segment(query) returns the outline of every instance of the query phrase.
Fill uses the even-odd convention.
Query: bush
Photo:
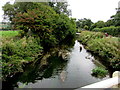
[[[106,36],[102,33],[100,32],[93,32],[87,31],[83,31],[80,35],[78,39],[78,41],[82,42],[83,44],[87,44],[88,41],[91,40],[98,38],[102,38]]]
[[[99,67],[96,67],[96,68],[92,70],[92,75],[99,78],[105,77],[107,75],[108,71],[103,68]]]
[[[109,27],[98,28],[94,28],[93,31],[100,32],[108,33],[110,35],[115,36],[119,36],[120,34],[120,27],[118,26],[119,27],[111,26]]]
[[[78,40],[82,42],[82,44],[86,44],[86,49],[90,51],[91,51],[99,56],[104,58],[105,59],[101,60],[110,66],[114,69],[119,69],[120,67],[120,59],[119,55],[120,57],[119,46],[119,42],[120,44],[119,38],[115,37],[105,37],[102,33],[98,32],[94,32],[84,31],[80,34],[80,36]]]
[[[103,38],[101,39],[102,38],[98,39],[91,40],[88,42],[87,49],[94,51],[94,52],[99,54],[99,55],[104,57],[115,58],[113,57],[117,56],[118,52],[118,46],[119,48],[118,44],[118,41],[117,40],[119,39],[115,38]]]
[[[24,37],[25,38],[23,38],[19,40],[10,39],[9,41],[4,38],[2,41],[2,71],[3,79],[7,78],[5,77],[12,75],[10,74],[15,74],[17,72],[22,72],[23,70],[23,68],[22,68],[24,64],[22,63],[27,63],[33,61],[37,55],[39,55],[42,51],[42,47],[38,44],[37,40],[32,37],[29,37],[28,39]]]

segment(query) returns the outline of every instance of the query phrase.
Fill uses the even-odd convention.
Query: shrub
[[[115,36],[119,36],[120,34],[120,27],[118,26],[119,27],[111,26],[109,27],[98,28],[94,28],[93,31],[100,32],[108,33],[110,35]]]
[[[107,75],[108,71],[103,68],[99,67],[96,67],[96,68],[92,70],[92,75],[99,78],[105,77]]]
[[[23,67],[23,63],[27,63],[34,60],[36,56],[42,52],[42,47],[38,44],[37,40],[32,37],[26,38],[25,37],[19,40],[10,39],[9,41],[4,38],[2,41],[2,71],[3,79],[7,78],[5,77],[12,75],[10,74],[15,74],[17,72],[22,72],[23,70],[22,65]]]
[[[102,33],[100,32],[95,32],[83,31],[80,35],[78,39],[79,42],[80,40],[83,44],[87,44],[89,40],[92,40],[96,38],[102,38],[106,36]]]
[[[114,69],[119,69],[120,67],[120,56],[119,58],[120,54],[119,47],[119,42],[120,44],[119,38],[115,37],[105,37],[102,33],[98,32],[94,32],[84,31],[80,34],[80,36],[78,40],[82,42],[84,44],[86,44],[86,49],[93,52],[94,53],[98,54],[98,56],[102,57],[105,59],[101,61],[103,61],[113,68]]]

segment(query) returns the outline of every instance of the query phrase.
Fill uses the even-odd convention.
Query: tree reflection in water
[[[62,59],[62,58],[57,56],[57,53],[53,55],[48,58],[47,60],[49,64],[45,67],[41,69],[39,68],[39,64],[34,66],[32,65],[28,65],[25,69],[24,73],[20,74],[22,75],[19,74],[14,77],[9,79],[8,81],[4,82],[3,81],[4,87],[9,84],[9,87],[14,88],[14,87],[18,87],[19,82],[24,84],[27,85],[29,84],[27,83],[35,83],[37,79],[38,80],[42,80],[43,78],[47,79],[48,78],[54,78],[55,76],[60,74],[61,80],[64,81],[65,77],[65,73],[67,72],[63,71],[66,67],[67,63],[67,61]]]

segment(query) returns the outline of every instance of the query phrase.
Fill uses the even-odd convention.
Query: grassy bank
[[[9,77],[13,75],[18,72],[23,72],[23,68],[25,63],[28,63],[34,60],[35,60],[36,57],[41,54],[42,50],[42,47],[38,44],[37,40],[32,37],[26,38],[26,37],[19,39],[17,38],[16,40],[15,36],[16,36],[18,32],[17,31],[4,31],[2,32],[4,36],[3,36],[1,40],[2,42],[2,76],[3,80],[7,78],[5,77]],[[8,33],[10,32],[10,34]]]
[[[119,43],[119,38],[117,37],[105,37],[105,35],[103,33],[99,32],[98,32],[82,31],[78,39],[81,43],[86,45],[86,49],[93,52],[94,53],[99,56],[104,58],[105,59],[101,59],[101,61],[106,63],[111,67],[114,69],[117,69],[117,71],[120,67],[120,59],[119,55],[120,57],[119,45],[120,41]]]
[[[18,35],[19,31],[0,31],[0,36],[5,37],[13,37],[17,35]]]

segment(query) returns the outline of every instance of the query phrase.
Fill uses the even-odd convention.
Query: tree
[[[77,23],[76,21],[77,28],[82,28],[83,30],[86,25],[87,27],[88,31],[93,23],[90,19],[83,18],[85,19],[78,19]]]
[[[2,8],[4,12],[4,19],[6,19],[12,21],[12,17],[13,19],[16,13],[14,10],[13,4],[12,6],[10,3],[11,2],[7,2]]]
[[[101,28],[105,27],[105,22],[103,21],[99,21],[91,25],[91,30],[95,28]]]
[[[12,21],[12,20],[15,16],[16,14],[21,12],[22,13],[27,12],[27,10],[31,10],[34,9],[39,8],[41,4],[39,3],[33,2],[15,2],[12,6],[8,1],[2,8],[4,12],[4,18],[10,20],[8,21]],[[67,10],[68,5],[67,2],[56,2],[58,3],[51,2],[47,2],[49,3],[45,2],[43,3],[42,4],[47,5],[51,7],[55,10],[55,12],[59,14],[63,13],[69,16],[70,14],[71,16],[71,12],[68,8]],[[14,23],[13,21],[12,23]]]
[[[114,26],[114,21],[112,19],[108,20],[106,23],[105,21],[105,25],[106,27],[113,26]]]
[[[49,2],[48,5],[52,7],[56,12],[56,13],[60,14],[64,14],[68,16],[72,15],[71,14],[71,10],[66,7],[68,7],[68,3],[66,2],[55,2],[57,3],[53,2]]]
[[[111,16],[110,18],[111,19],[106,22],[106,26],[120,26],[120,9],[118,8],[117,7],[118,12],[117,10],[116,14]]]
[[[117,15],[114,15],[113,19],[114,18],[113,20],[115,24],[115,26],[120,26],[120,11],[119,11],[115,14]]]
[[[55,46],[60,44],[64,42],[68,39],[69,40],[73,37],[75,36],[75,30],[76,28],[74,20],[71,19],[67,16],[63,14],[57,14],[50,6],[40,3],[39,4],[39,8],[30,10],[26,11],[28,12],[21,13],[21,12],[17,14],[13,20],[14,24],[18,27],[17,28],[23,31],[24,36],[28,36],[31,35],[38,38],[39,37],[41,41],[40,42],[44,48],[54,47]],[[30,31],[31,33],[31,34],[29,33]]]

